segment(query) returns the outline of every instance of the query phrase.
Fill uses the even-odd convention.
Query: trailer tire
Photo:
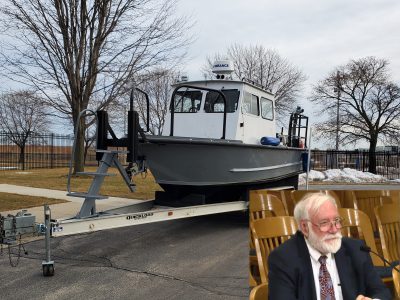
[[[47,264],[49,265],[44,265],[42,266],[43,270],[43,276],[48,277],[53,276],[54,274],[54,265],[52,264]]]

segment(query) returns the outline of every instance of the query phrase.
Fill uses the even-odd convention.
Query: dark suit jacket
[[[282,299],[289,300],[293,299],[316,300],[316,292],[312,268],[310,255],[302,233],[298,231],[293,237],[271,252],[268,259],[269,276],[269,299],[273,300]],[[377,298],[383,300],[389,300],[392,298],[389,292],[375,271],[369,254],[361,251],[359,246],[364,245],[362,241],[348,238],[343,238],[341,248],[334,256],[340,280],[343,297],[344,300],[355,300],[359,294],[373,298]]]

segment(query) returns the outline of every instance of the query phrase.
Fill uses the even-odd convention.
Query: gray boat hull
[[[147,143],[140,143],[139,153],[144,156],[150,169],[156,180],[166,191],[170,190],[200,193],[218,189],[225,191],[224,187],[231,189],[235,186],[239,186],[243,189],[266,184],[271,186],[275,182],[285,186],[285,178],[290,178],[292,181],[286,185],[293,185],[293,181],[302,171],[302,165],[301,156],[305,149],[244,144],[238,141],[224,140],[217,140],[194,138],[162,137],[150,136]]]

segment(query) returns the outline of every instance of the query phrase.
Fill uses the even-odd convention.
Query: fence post
[[[391,179],[393,178],[390,178],[389,170],[390,160],[389,152],[386,152],[386,173],[388,178]]]
[[[328,168],[328,150],[326,150],[325,155],[325,170],[329,169]]]
[[[51,169],[54,168],[54,133],[51,133],[51,146],[50,161],[50,167]]]
[[[366,153],[367,152],[363,151],[363,167],[362,171],[364,172],[367,164],[366,161]]]

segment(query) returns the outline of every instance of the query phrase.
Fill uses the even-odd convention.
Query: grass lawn
[[[54,204],[67,202],[66,200],[62,200],[42,197],[36,197],[21,195],[6,193],[0,193],[0,212],[4,211],[22,209],[33,207],[42,206],[45,204]]]
[[[66,190],[68,169],[66,168],[55,168],[53,169],[34,169],[25,171],[13,170],[0,171],[0,184],[12,184],[16,185],[34,187],[61,190]],[[122,178],[116,169],[112,168],[108,171],[116,176],[106,176],[100,194],[110,196],[122,197],[136,199],[153,199],[156,190],[163,190],[155,181],[153,176],[148,172],[147,177],[143,178],[139,175],[133,178],[137,186],[136,192],[131,193]],[[77,176],[72,178],[71,183],[71,190],[74,191],[86,192],[91,184],[93,177],[91,176]],[[97,167],[89,167],[84,170],[94,172]]]

